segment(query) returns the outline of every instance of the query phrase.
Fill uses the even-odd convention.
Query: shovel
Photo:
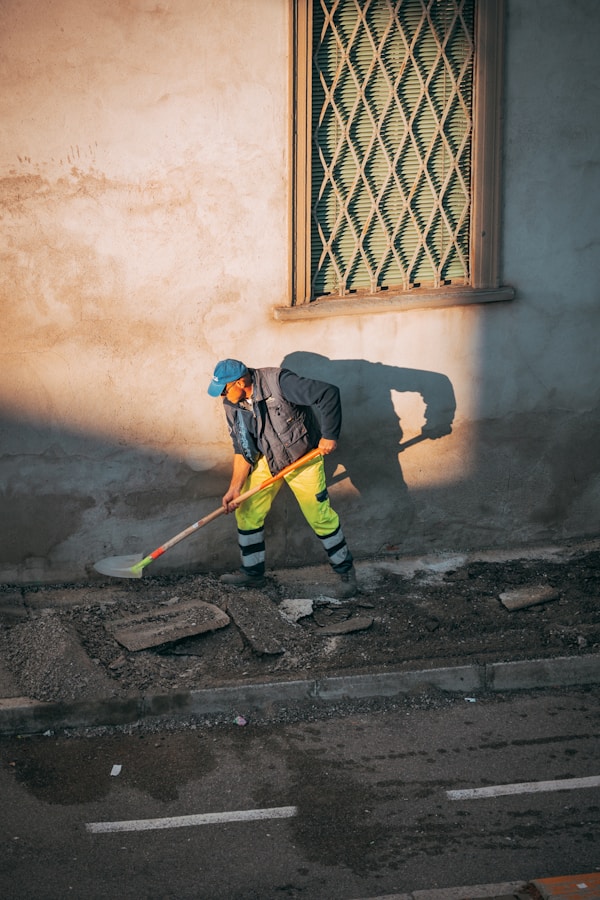
[[[153,561],[162,555],[172,547],[202,527],[225,513],[225,507],[221,506],[182,531],[144,558],[141,554],[106,558],[95,563],[94,567],[99,573],[113,577],[128,578],[140,578],[144,569]],[[321,451],[317,447],[283,469],[277,474],[268,478],[259,485],[239,495],[235,502],[237,506],[250,497],[283,478],[299,467],[321,455]]]

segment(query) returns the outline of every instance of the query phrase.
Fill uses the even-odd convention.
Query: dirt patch
[[[128,695],[146,692],[161,693],[262,680],[313,677],[342,674],[596,653],[600,652],[600,551],[595,549],[555,559],[527,557],[496,562],[482,560],[418,568],[410,572],[394,571],[393,559],[358,564],[359,594],[343,603],[327,596],[327,588],[299,572],[293,584],[270,577],[264,591],[243,591],[224,586],[211,576],[152,577],[103,585],[64,585],[36,590],[0,585],[0,650],[23,694],[38,699],[80,699],[95,691],[100,695]],[[144,650],[130,652],[115,639],[110,627],[116,619],[197,601],[216,605],[232,619],[226,627]],[[519,588],[552,587],[551,600],[515,610],[505,608],[499,594]],[[11,619],[2,619],[2,594],[11,597]],[[290,597],[307,601],[296,605],[301,613],[296,622],[290,614]],[[15,593],[22,597],[26,621],[15,615]],[[48,612],[54,593],[61,601]],[[251,614],[255,602],[256,622]]]
[[[47,611],[47,615],[16,625],[4,638],[4,657],[15,682],[25,696],[46,701],[71,701],[110,696],[118,692],[98,662],[90,659],[81,645],[78,635],[71,624],[52,611]]]

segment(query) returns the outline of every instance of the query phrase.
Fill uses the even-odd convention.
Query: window
[[[499,287],[500,105],[503,17],[503,0],[294,0],[294,102],[291,307],[276,309],[277,319],[511,299],[514,290]]]

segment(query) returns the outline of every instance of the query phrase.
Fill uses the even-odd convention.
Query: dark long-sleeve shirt
[[[290,370],[274,368],[249,369],[253,385],[251,400],[233,404],[225,398],[224,405],[235,454],[242,454],[252,465],[261,454],[265,456],[273,474],[317,446],[321,437],[337,441],[340,432],[342,416],[339,390],[335,385],[299,376]]]

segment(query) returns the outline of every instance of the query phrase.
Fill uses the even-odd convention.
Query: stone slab
[[[492,663],[486,665],[486,680],[488,688],[495,691],[532,689],[557,686],[580,685],[600,683],[600,655],[586,655],[579,657],[564,657],[545,659]]]
[[[260,592],[244,590],[234,597],[228,598],[227,605],[227,611],[231,618],[251,647],[253,651],[259,655],[282,655],[285,651],[285,642],[293,626],[284,622],[277,608],[270,599]]]
[[[445,691],[461,693],[466,691],[473,692],[484,688],[484,668],[477,666],[459,666],[408,672],[393,672],[350,676],[326,677],[318,682],[317,695],[320,699],[355,699],[373,697],[390,697],[434,688]]]
[[[107,698],[76,702],[40,702],[27,697],[0,700],[0,733],[5,735],[42,733],[46,731],[73,728],[127,725],[138,721],[144,717],[144,705],[143,698]]]
[[[315,694],[314,681],[294,681],[259,684],[241,684],[224,687],[194,690],[177,695],[153,695],[146,698],[144,710],[145,717],[155,717],[181,715],[205,716],[210,715],[229,715],[233,717],[240,714],[248,717],[254,713],[265,714],[282,706],[286,707],[314,700]]]
[[[122,646],[131,651],[138,651],[222,628],[230,623],[230,617],[215,605],[199,601],[167,605],[162,604],[142,612],[122,617],[106,624],[106,629]]]
[[[367,630],[373,625],[373,617],[364,617],[353,617],[346,620],[322,627],[318,632],[319,635],[342,635]]]
[[[511,590],[500,593],[499,597],[504,606],[511,611],[553,601],[559,599],[559,590],[548,585],[534,585]]]

